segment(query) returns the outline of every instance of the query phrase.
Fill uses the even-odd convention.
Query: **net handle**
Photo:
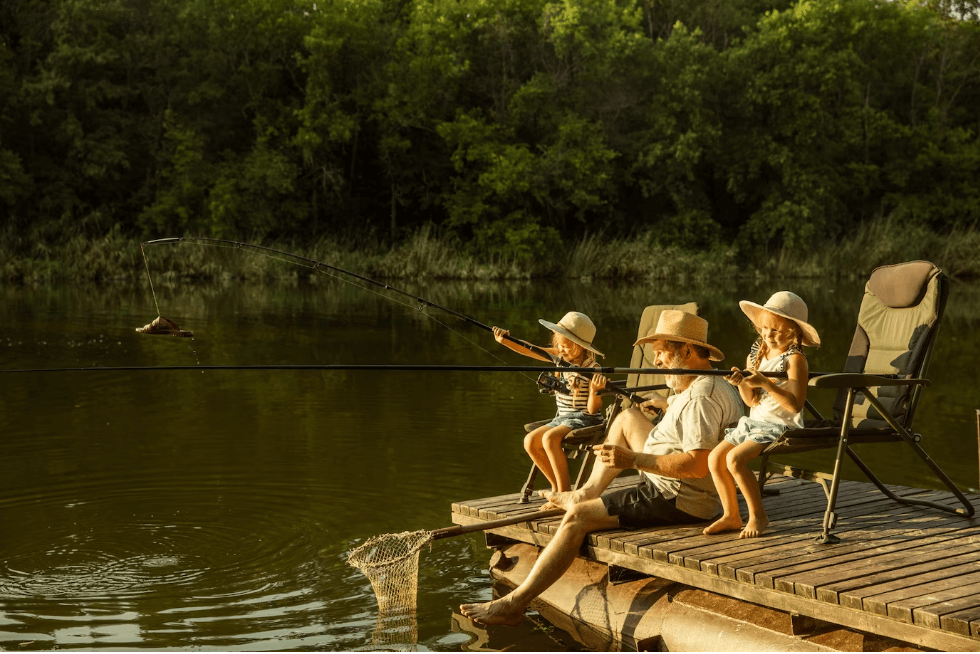
[[[432,541],[468,533],[512,525],[525,522],[559,516],[565,513],[565,509],[547,509],[527,514],[467,525],[456,525],[431,531]]]

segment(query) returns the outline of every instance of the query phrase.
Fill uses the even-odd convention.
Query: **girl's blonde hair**
[[[580,359],[584,362],[588,362],[590,358],[595,360],[595,353],[588,349],[556,332],[552,332],[551,343],[551,347],[558,347],[560,340],[565,340],[581,348],[582,352]]]
[[[760,323],[765,316],[769,316],[771,320],[776,320],[779,326],[787,329],[792,332],[795,343],[798,347],[802,347],[803,332],[797,323],[784,317],[774,314],[768,311],[760,312]],[[753,346],[754,356],[749,367],[752,370],[758,370],[759,366],[769,352],[769,348],[761,334],[761,326],[753,321],[752,323],[758,337]]]

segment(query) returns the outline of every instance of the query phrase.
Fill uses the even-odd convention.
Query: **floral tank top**
[[[769,393],[761,389],[761,395],[759,403],[750,409],[750,418],[793,428],[803,428],[803,422],[802,411],[794,413],[786,409]],[[761,372],[785,372],[787,367],[786,360],[791,354],[803,354],[802,350],[794,343],[783,353],[774,357],[764,359],[758,363],[757,369]],[[758,358],[761,341],[756,341],[751,350],[747,361],[751,367]],[[785,388],[788,383],[788,379],[772,379],[779,388]]]

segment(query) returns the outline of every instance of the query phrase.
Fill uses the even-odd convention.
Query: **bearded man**
[[[735,390],[719,375],[667,375],[667,384],[675,393],[666,400],[666,412],[656,426],[636,407],[619,414],[609,428],[605,442],[593,448],[598,457],[588,482],[579,489],[562,493],[542,492],[550,503],[567,511],[552,541],[545,547],[525,581],[509,595],[487,603],[461,605],[460,613],[481,625],[517,625],[529,603],[558,580],[574,561],[587,535],[592,531],[683,524],[712,520],[722,509],[709,472],[708,455],[723,438],[725,428],[739,420],[744,408]],[[711,362],[724,360],[723,352],[707,343],[707,321],[692,314],[675,310],[664,310],[653,333],[635,343],[651,343],[658,369],[711,370]],[[623,469],[639,469],[637,484],[603,494]]]

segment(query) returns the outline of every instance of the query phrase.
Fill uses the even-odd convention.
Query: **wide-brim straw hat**
[[[745,300],[739,302],[740,307],[753,323],[757,325],[760,312],[766,311],[790,320],[798,325],[802,333],[802,344],[806,346],[820,347],[820,339],[816,329],[808,323],[808,309],[806,303],[797,295],[789,291],[780,291],[773,294],[764,306]]]
[[[596,327],[589,317],[580,312],[570,311],[557,324],[542,319],[538,320],[546,328],[563,336],[600,356],[604,356],[592,343],[596,334]]]
[[[706,348],[709,352],[709,359],[713,361],[722,361],[725,357],[722,351],[707,342],[708,321],[694,314],[678,310],[664,310],[660,316],[656,328],[648,335],[636,341],[634,346],[658,340],[663,340],[695,344]]]

